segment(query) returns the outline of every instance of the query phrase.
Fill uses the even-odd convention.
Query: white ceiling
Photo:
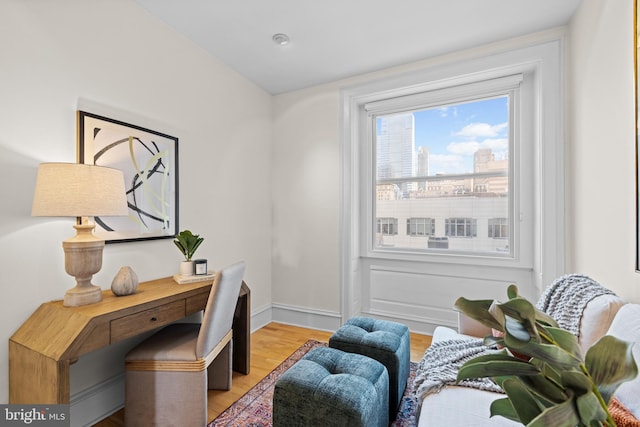
[[[564,25],[570,20],[581,0],[134,0],[140,5],[252,81],[272,94],[278,94],[467,48]],[[274,33],[286,33],[292,41],[286,46],[278,46],[271,40]]]

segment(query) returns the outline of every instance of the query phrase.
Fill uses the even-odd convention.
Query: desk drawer
[[[179,300],[120,318],[111,321],[110,328],[110,342],[113,343],[165,325],[185,317],[186,316],[185,305],[185,300]]]
[[[209,292],[205,293],[201,293],[197,295],[186,298],[186,315],[190,315],[202,310],[206,307],[207,301],[209,296]]]

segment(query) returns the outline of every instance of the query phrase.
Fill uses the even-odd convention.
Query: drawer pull
[[[153,322],[157,321],[158,320],[157,317],[152,317],[150,320]]]

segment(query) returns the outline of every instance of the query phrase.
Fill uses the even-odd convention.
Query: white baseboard
[[[272,321],[287,324],[321,330],[328,331],[335,331],[342,325],[342,317],[340,313],[331,311],[323,310],[311,309],[303,307],[292,306],[281,304],[272,304],[271,308],[272,312]]]
[[[124,392],[125,388],[124,377],[124,373],[122,373],[75,394],[70,397],[70,427],[91,426],[114,413],[124,407]]]
[[[251,331],[252,333],[261,328],[265,326],[272,321],[272,309],[271,305],[268,305],[256,310],[252,310],[251,317]]]
[[[339,312],[312,309],[281,304],[273,304],[264,308],[258,313],[252,314],[252,333],[271,322],[275,322],[314,329],[335,332],[342,324],[342,318]],[[457,322],[451,322],[446,319],[412,316],[379,310],[371,310],[357,315],[401,323],[407,325],[412,332],[430,335],[437,326],[446,326],[457,329]]]

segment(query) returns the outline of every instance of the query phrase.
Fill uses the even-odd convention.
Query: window
[[[465,293],[478,291],[495,298],[503,297],[505,281],[516,283],[523,294],[535,295],[564,270],[564,182],[562,37],[543,41],[485,55],[485,49],[465,57],[456,54],[454,63],[446,61],[401,75],[396,74],[342,89],[342,159],[341,252],[342,318],[364,313],[414,321],[429,330],[436,324],[455,325],[456,316],[451,310],[451,301]],[[431,160],[454,160],[468,148],[490,148],[493,155],[499,152],[489,131],[498,131],[495,126],[477,126],[476,139],[461,131],[467,125],[459,126],[456,133],[442,133],[457,144],[446,144],[444,155],[433,147],[421,143],[420,120],[413,114],[427,110],[453,114],[457,106],[503,99],[504,121],[492,121],[488,116],[467,117],[467,123],[506,124],[501,135],[507,139],[506,172],[468,170],[456,173],[454,167],[439,172],[432,167]],[[378,168],[378,136],[383,128],[377,119],[405,113],[414,115],[415,176],[393,176],[389,168]],[[446,237],[446,218],[476,219],[476,237]],[[423,237],[407,235],[406,224],[410,218],[432,218],[434,223],[434,235]],[[377,218],[396,218],[401,226],[396,235],[377,235]],[[489,238],[489,219],[504,218],[508,224],[506,237]],[[388,150],[389,165],[393,155],[402,160],[401,152]],[[418,198],[418,194],[432,191],[438,197]],[[471,187],[465,182],[454,182],[462,178],[473,180]],[[404,135],[411,133],[398,125]],[[473,223],[465,227],[473,233]],[[423,171],[426,158],[429,170]],[[377,190],[385,185],[384,195]],[[490,110],[477,109],[482,115]]]
[[[514,108],[512,99],[517,96],[518,78],[510,77],[498,91],[492,86],[473,96],[466,94],[460,101],[452,94],[429,103],[430,93],[411,96],[399,107],[396,99],[388,101],[388,105],[381,101],[372,105],[370,114],[374,188],[373,207],[376,218],[397,218],[407,224],[405,233],[386,233],[381,230],[380,219],[375,226],[377,235],[373,242],[373,250],[427,252],[435,247],[414,236],[444,237],[466,237],[473,241],[447,240],[446,249],[453,252],[487,252],[500,257],[505,257],[504,244],[498,247],[490,240],[496,238],[509,239],[509,213],[512,208],[511,187],[512,163],[509,156],[514,144]],[[496,217],[504,220],[485,233],[477,234],[478,221],[485,225]],[[395,237],[380,238],[380,234]],[[505,229],[496,230],[501,224]]]
[[[435,234],[435,221],[431,218],[407,218],[407,235],[412,236],[431,236]]]
[[[508,238],[508,231],[509,227],[507,218],[490,218],[488,224],[488,238]]]
[[[447,218],[445,221],[445,235],[449,237],[477,237],[477,220],[470,218]]]
[[[377,223],[377,228],[376,232],[383,235],[398,235],[398,222],[397,218],[378,218]]]

